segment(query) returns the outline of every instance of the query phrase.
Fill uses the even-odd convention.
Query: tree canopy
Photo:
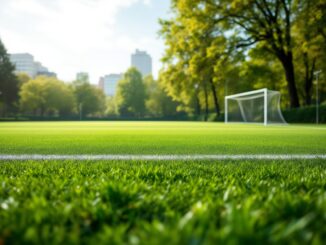
[[[15,68],[14,66],[10,61],[9,56],[6,50],[4,45],[0,38],[0,115],[6,115],[9,111],[13,109],[18,98],[18,82],[17,78],[14,73]]]
[[[73,93],[70,87],[65,84],[65,83],[54,78],[48,77],[40,76],[23,84],[21,88],[20,95],[20,106],[21,110],[25,113],[42,116],[47,115],[56,115],[63,116],[72,114],[74,110],[75,103]]]
[[[132,67],[125,73],[122,79],[118,82],[116,98],[116,101],[118,112],[121,116],[131,116],[140,117],[145,114],[145,88],[141,74],[136,68]]]
[[[218,114],[224,95],[266,86],[270,89],[280,90],[285,97],[284,106],[297,107],[301,104],[311,104],[312,98],[313,72],[317,69],[324,69],[326,56],[325,47],[325,2],[321,0],[251,0],[247,1],[229,0],[171,0],[171,15],[169,20],[160,20],[161,28],[160,35],[164,39],[166,47],[163,59],[164,66],[160,74],[160,79],[168,93],[189,111],[200,113],[204,108],[205,114],[213,110]]]
[[[101,90],[93,85],[90,84],[87,80],[83,79],[84,80],[77,80],[73,82],[72,87],[73,92],[75,97],[76,105],[78,113],[82,116],[97,115],[101,115],[104,113],[105,109],[105,96],[102,90]]]

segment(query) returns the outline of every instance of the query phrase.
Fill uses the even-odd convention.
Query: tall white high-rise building
[[[37,70],[37,65],[35,65],[34,58],[31,54],[27,53],[19,53],[15,54],[10,54],[10,59],[11,63],[15,65],[15,72],[18,73],[25,73],[31,77],[32,78],[34,78],[36,76]]]
[[[136,48],[136,52],[131,56],[131,64],[132,66],[137,68],[141,73],[143,77],[148,75],[152,75],[152,59],[150,55],[145,51],[141,51],[137,49]]]
[[[16,74],[20,73],[24,73],[31,77],[31,78],[35,78],[36,76],[41,75],[47,76],[56,77],[56,74],[52,72],[49,72],[49,70],[39,62],[34,61],[34,56],[28,53],[17,53],[15,54],[10,54],[10,60],[12,64],[14,64],[15,68],[15,72]]]
[[[106,96],[114,96],[116,93],[117,85],[120,79],[121,80],[123,76],[122,74],[108,74],[110,75],[105,75],[105,76],[100,78],[99,85],[103,90]]]

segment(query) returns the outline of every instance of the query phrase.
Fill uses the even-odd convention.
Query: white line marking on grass
[[[158,160],[158,161],[162,160],[166,161],[177,160],[293,160],[316,159],[326,159],[326,154],[251,154],[229,155],[221,155],[217,154],[213,155],[203,155],[199,154],[187,155],[126,155],[113,155],[115,154],[107,155],[63,155],[25,154],[21,155],[5,154],[0,154],[0,160]]]

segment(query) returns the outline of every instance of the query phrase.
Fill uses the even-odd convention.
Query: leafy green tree
[[[241,33],[239,36],[238,48],[251,46],[257,43],[261,43],[264,49],[275,55],[282,65],[285,73],[290,101],[291,107],[299,107],[300,105],[295,77],[295,73],[293,61],[293,42],[292,23],[299,11],[297,1],[289,0],[276,0],[272,1],[262,0],[243,1],[233,0],[222,0],[218,2],[209,1],[212,6],[216,11],[216,22],[226,20],[228,23],[228,29],[234,30],[236,34]]]
[[[18,81],[14,73],[15,68],[13,64],[11,63],[8,55],[3,43],[2,42],[0,38],[0,113],[3,117],[4,116],[11,110],[11,111],[15,108],[15,103],[18,99]]]
[[[259,47],[259,45],[256,47],[251,49],[248,53],[247,59],[241,63],[239,73],[239,77],[237,80],[236,87],[241,89],[241,91],[247,91],[264,88],[268,88],[272,90],[280,91],[282,95],[282,101],[281,99],[282,107],[288,108],[290,105],[290,101],[287,95],[287,83],[282,70],[282,66],[278,60],[276,59],[274,55]],[[234,93],[234,88],[232,88],[232,93]],[[238,92],[239,90],[235,91]]]
[[[324,35],[326,28],[326,2],[317,0],[312,0],[308,1],[300,1],[300,6],[301,10],[294,22],[293,28],[293,32],[295,35],[295,48],[294,57],[296,72],[296,76],[301,89],[299,91],[304,99],[305,105],[310,105],[312,102],[312,92],[314,76],[314,71],[322,69],[326,70],[325,61],[326,63],[326,40]]]
[[[160,34],[165,40],[167,46],[163,60],[165,65],[160,75],[160,79],[168,92],[174,99],[181,102],[187,107],[193,107],[195,114],[200,114],[203,108],[205,112],[205,117],[207,120],[209,111],[214,110],[216,116],[219,116],[221,104],[220,97],[224,97],[224,86],[226,79],[226,72],[225,67],[232,63],[235,68],[239,54],[236,49],[232,48],[233,38],[227,39],[224,34],[224,30],[222,26],[218,26],[215,20],[215,9],[205,2],[197,0],[193,1],[185,0],[180,1],[174,0],[171,6],[173,17],[169,20],[160,20],[162,28]]]
[[[145,103],[147,112],[150,116],[157,117],[164,117],[173,116],[177,114],[177,109],[178,103],[174,102],[171,97],[167,95],[162,86],[159,82],[154,80],[153,76],[148,76],[144,78],[144,82],[146,90],[146,99]]]
[[[20,92],[20,100],[19,102],[21,111],[25,113],[31,113],[34,115],[42,115],[44,114],[46,110],[45,103],[46,98],[45,95],[45,83],[43,80],[39,79],[34,79],[36,80],[31,80],[28,82],[22,85]]]
[[[30,79],[31,81],[31,78],[25,73],[18,73],[17,75],[18,83],[18,87],[21,88],[23,84],[27,83]]]
[[[34,115],[38,115],[42,116],[49,115],[55,115],[64,116],[72,114],[74,110],[74,99],[72,91],[69,86],[53,77],[40,76],[23,84],[21,88],[20,95],[20,107],[23,113],[31,113]]]
[[[106,99],[106,109],[105,114],[109,116],[114,116],[118,115],[116,101],[114,97],[115,96],[108,96]]]
[[[299,107],[303,99],[308,106],[312,100],[313,74],[315,70],[326,70],[326,4],[324,0],[272,0],[251,0],[247,1],[231,0],[171,0],[171,16],[169,20],[160,20],[161,28],[160,34],[164,38],[166,46],[165,54],[162,59],[164,66],[160,75],[160,80],[169,94],[176,100],[182,102],[185,108],[199,112],[204,109],[206,115],[213,107],[216,114],[219,114],[219,107],[223,102],[219,99],[231,91],[236,92],[266,86],[279,89],[282,93],[287,92],[286,103],[292,107]],[[326,88],[322,85],[321,89],[323,98],[323,92]]]
[[[94,116],[103,114],[105,110],[105,96],[102,90],[92,85],[86,80],[73,81],[72,88],[75,98],[78,113],[82,115],[83,116],[87,116],[92,115]]]
[[[145,87],[141,74],[136,68],[132,67],[125,73],[123,79],[118,82],[116,97],[116,101],[118,113],[122,116],[134,116],[139,117],[144,116],[146,108],[145,107],[145,98],[146,100]]]

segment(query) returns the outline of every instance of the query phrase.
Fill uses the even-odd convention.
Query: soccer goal
[[[280,92],[276,91],[269,90],[265,88],[262,89],[231,95],[225,97],[225,123],[239,122],[246,123],[261,123],[265,125],[272,124],[287,124],[282,114],[280,107],[280,99],[281,97]]]

